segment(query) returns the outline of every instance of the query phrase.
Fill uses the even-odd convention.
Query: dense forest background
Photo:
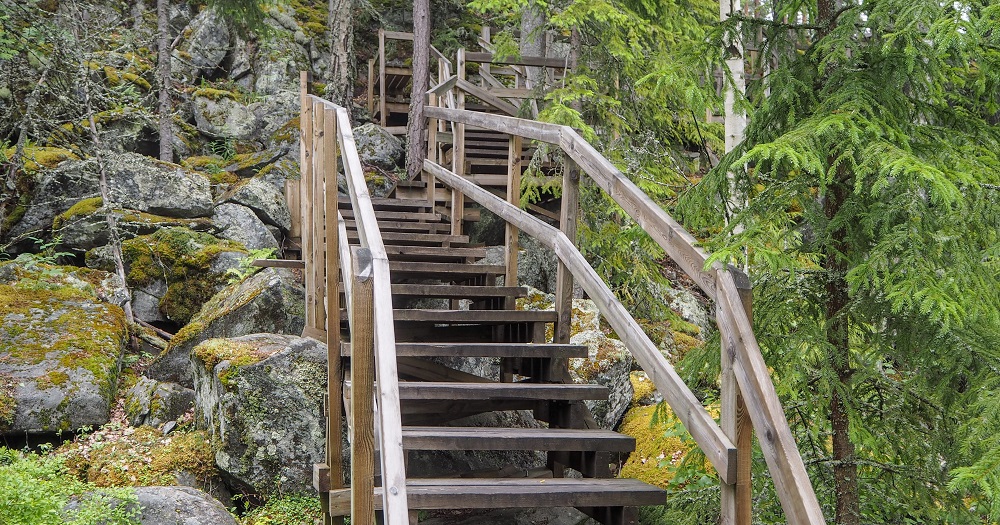
[[[445,54],[476,45],[482,26],[491,26],[497,54],[572,54],[577,66],[562,84],[541,95],[539,119],[574,126],[641,188],[694,231],[717,260],[745,268],[754,283],[754,326],[825,514],[836,523],[994,523],[1000,519],[1000,6],[987,0],[778,0],[730,5],[728,19],[720,23],[720,4],[712,0],[432,0],[430,40]],[[412,4],[393,0],[311,3],[298,0],[126,3],[109,0],[0,0],[0,248],[9,256],[41,249],[17,233],[40,165],[94,156],[105,148],[136,152],[203,170],[223,185],[232,163],[252,163],[292,142],[285,127],[297,109],[295,69],[311,70],[323,94],[346,103],[353,99],[355,120],[363,121],[364,67],[372,53],[377,28],[412,31]],[[611,200],[584,186],[581,249],[631,311],[654,323],[672,319],[661,292],[677,278],[661,251]],[[235,31],[230,40],[241,50],[208,69],[161,70],[164,55],[190,53],[170,14],[216,8]],[[196,96],[273,104],[284,111],[244,138],[205,135],[193,128],[190,101]],[[718,484],[699,481],[705,463],[693,452],[676,479],[668,507],[646,512],[649,523],[707,523],[718,514]],[[680,356],[677,367],[708,405],[718,398],[719,350],[712,339]],[[774,523],[784,520],[761,458],[755,458],[755,522]],[[726,112],[747,117],[745,132],[728,137],[720,119]],[[272,167],[294,178],[296,149]],[[306,55],[290,56],[281,41],[298,41]],[[527,189],[529,196],[559,188]]]

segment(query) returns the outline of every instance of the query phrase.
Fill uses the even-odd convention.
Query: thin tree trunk
[[[850,437],[850,422],[842,392],[850,391],[853,372],[851,361],[849,322],[846,309],[849,301],[847,284],[845,279],[847,268],[842,254],[847,253],[846,232],[841,228],[832,233],[832,245],[826,249],[824,264],[828,280],[826,287],[826,337],[830,347],[829,362],[837,377],[838,384],[833,388],[830,403],[830,415],[832,432],[835,509],[835,522],[840,525],[858,525],[860,521],[859,490],[855,446]],[[846,178],[838,175],[838,181],[828,191],[824,205],[824,211],[828,220],[834,219],[849,194]]]
[[[520,51],[523,56],[545,56],[545,15],[541,7],[536,2],[529,2],[522,12],[521,25]],[[541,87],[544,83],[543,69],[539,67],[526,67],[527,79],[529,83],[526,87],[534,89]]]
[[[329,0],[329,26],[331,33],[331,57],[330,80],[327,90],[327,98],[337,104],[349,109],[353,93],[354,68],[350,62],[350,58],[353,52],[353,0]]]
[[[171,67],[169,23],[169,0],[157,0],[157,46],[158,52],[157,75],[159,82],[159,99],[158,103],[159,119],[159,160],[167,162],[173,162],[173,141],[172,106],[170,94],[171,80]]]
[[[411,181],[420,174],[426,153],[423,136],[426,125],[424,114],[424,98],[428,89],[430,34],[429,0],[415,0],[413,7],[414,28],[412,88],[408,122],[408,132],[407,176]]]

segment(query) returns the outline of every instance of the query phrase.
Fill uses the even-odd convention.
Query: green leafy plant
[[[98,489],[69,475],[62,459],[56,455],[44,456],[31,453],[23,453],[0,447],[0,523],[12,525],[55,525],[59,524],[82,525],[129,525],[138,524],[139,509],[134,492],[129,489]]]
[[[253,265],[254,261],[260,259],[272,259],[277,251],[273,248],[251,250],[248,255],[240,259],[238,268],[229,268],[225,274],[230,284],[240,282],[260,271],[263,268]]]

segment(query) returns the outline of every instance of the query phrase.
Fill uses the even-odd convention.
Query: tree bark
[[[520,51],[522,56],[545,56],[545,15],[541,7],[536,2],[529,2],[522,12],[521,27]],[[535,89],[543,85],[544,81],[542,67],[526,67],[525,68],[527,74],[528,88]]]
[[[170,95],[171,77],[170,37],[169,18],[169,0],[157,0],[157,75],[159,86],[158,110],[159,114],[159,160],[167,162],[173,162],[173,143],[172,104]]]
[[[331,34],[331,56],[330,79],[327,90],[327,97],[330,101],[349,109],[353,95],[354,77],[354,69],[350,61],[353,50],[353,0],[329,0],[329,26]]]
[[[826,337],[830,347],[829,362],[837,377],[837,383],[832,390],[830,402],[830,415],[832,434],[835,505],[835,522],[840,525],[858,525],[860,521],[859,490],[855,446],[850,437],[850,423],[845,402],[842,393],[850,390],[854,370],[851,363],[850,330],[847,310],[849,299],[846,279],[847,265],[842,255],[848,252],[845,229],[842,227],[832,233],[832,243],[825,251],[824,267],[827,276],[826,295]],[[838,172],[838,179],[828,190],[824,204],[824,211],[828,221],[834,219],[850,193],[847,177]]]
[[[424,114],[424,104],[425,94],[428,89],[430,34],[430,12],[429,0],[415,0],[413,6],[414,29],[412,90],[409,111],[407,137],[408,135],[407,175],[410,180],[414,179],[420,174],[426,153],[423,136],[426,125]]]

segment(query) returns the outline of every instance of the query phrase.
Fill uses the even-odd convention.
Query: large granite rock
[[[205,9],[195,16],[181,33],[184,38],[172,55],[171,66],[172,75],[183,83],[188,84],[193,84],[202,76],[211,73],[221,65],[230,47],[230,31],[223,16],[213,9]]]
[[[53,234],[59,236],[61,248],[82,252],[108,244],[110,235],[106,211],[102,208],[103,200],[99,197],[82,200],[53,220]],[[154,233],[160,229],[170,227],[185,227],[198,231],[209,231],[214,229],[213,222],[206,218],[198,218],[190,219],[165,217],[133,210],[117,209],[112,212],[114,214],[120,240],[128,240],[140,235],[146,235]]]
[[[202,491],[194,488],[182,486],[135,487],[136,501],[128,504],[136,506],[127,508],[135,510],[136,517],[141,525],[238,525],[237,521],[219,501]],[[81,499],[99,496],[95,493],[87,493],[65,507],[66,518],[72,518],[81,505]]]
[[[585,402],[599,425],[605,429],[615,429],[633,401],[634,390],[629,378],[631,372],[638,369],[638,365],[627,347],[619,340],[610,338],[599,330],[587,330],[571,336],[570,344],[584,345],[588,347],[588,358],[570,358],[570,375],[576,383],[600,384],[609,388],[609,398],[605,400],[589,400]]]
[[[276,252],[280,247],[278,242],[273,235],[255,213],[247,207],[230,203],[225,203],[216,207],[215,212],[212,217],[212,221],[220,230],[217,235],[222,238],[242,243],[248,250],[274,249]]]
[[[202,175],[134,153],[105,155],[104,164],[107,175],[110,194],[117,207],[158,215],[177,218],[205,217],[211,214],[213,205],[209,181]],[[51,228],[54,220],[82,200],[99,197],[99,171],[96,159],[65,161],[55,168],[41,173],[39,181],[31,196],[27,211],[19,222],[10,230],[10,237]]]
[[[174,336],[166,350],[157,358],[147,371],[148,376],[163,381],[175,382],[187,386],[193,385],[188,353],[199,343],[212,338],[233,337],[256,333],[280,333],[300,335],[304,326],[304,289],[289,269],[266,268],[241,283],[230,285],[214,296],[188,324]]]
[[[95,427],[107,423],[119,375],[121,360],[128,337],[128,327],[121,307],[100,301],[101,296],[115,296],[118,292],[108,291],[115,278],[103,272],[35,263],[23,256],[16,261],[0,266],[0,435],[65,431],[88,426]]]
[[[228,96],[199,96],[197,91],[193,100],[194,115],[198,131],[210,137],[228,139],[246,140],[252,137],[259,127],[256,116],[250,107]]]
[[[283,193],[276,185],[268,182],[261,175],[241,182],[220,198],[220,202],[230,202],[244,206],[252,210],[264,224],[276,226],[286,233],[291,227],[291,215]]]
[[[192,350],[191,357],[196,395],[196,421],[199,427],[209,430],[219,443],[215,462],[231,486],[241,490],[260,493],[312,493],[312,465],[324,461],[324,427],[322,419],[322,396],[325,391],[327,354],[326,346],[312,339],[276,334],[254,334],[230,339],[213,339],[203,342]]]
[[[145,425],[157,427],[169,421],[175,421],[194,405],[194,391],[174,383],[161,383],[147,377],[141,377],[125,396],[125,411],[130,425],[134,427]]]
[[[358,153],[363,164],[373,165],[386,170],[392,170],[401,165],[405,155],[405,148],[402,140],[396,137],[380,126],[372,123],[367,123],[353,129]]]

